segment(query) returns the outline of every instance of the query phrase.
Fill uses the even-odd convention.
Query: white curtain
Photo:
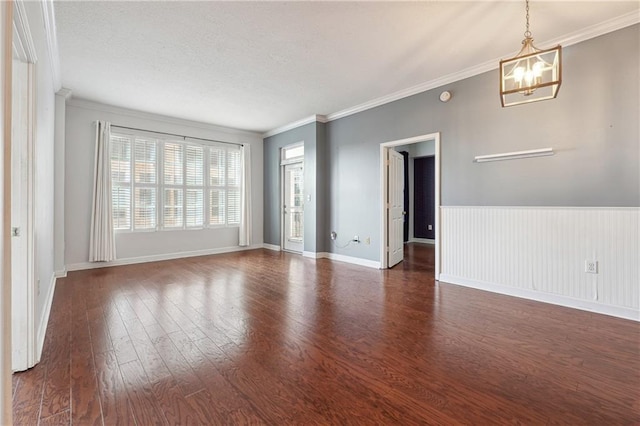
[[[251,170],[250,145],[243,145],[241,148],[241,171],[242,175],[241,180],[241,197],[240,216],[239,239],[239,246],[251,246]]]
[[[113,226],[111,183],[110,150],[110,122],[98,121],[96,125],[96,138],[94,172],[93,200],[92,209],[89,261],[94,262],[111,261],[116,259],[115,237]]]

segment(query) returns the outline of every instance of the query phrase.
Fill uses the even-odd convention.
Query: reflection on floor
[[[431,244],[417,243],[406,243],[404,246],[404,260],[397,266],[406,271],[419,272],[431,274],[432,277],[435,272],[434,270],[435,258],[435,245]]]
[[[408,244],[406,260],[391,270],[380,270],[322,259],[315,260],[287,253],[259,250],[75,272],[58,281],[41,362],[29,371],[14,375],[14,423],[19,425],[102,424],[225,424],[395,424],[635,424],[640,418],[640,356],[638,342],[640,324],[611,317],[434,282],[432,245]]]

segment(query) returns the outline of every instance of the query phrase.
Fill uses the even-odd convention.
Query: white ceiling
[[[263,132],[315,114],[331,114],[465,70],[496,59],[510,57],[518,50],[524,30],[524,1],[328,2],[129,2],[96,1],[58,2],[55,8],[63,87],[71,89],[73,96],[138,110],[247,130]],[[545,43],[558,40],[608,20],[631,14],[637,18],[640,1],[542,1],[531,0],[531,30],[539,48],[551,47]]]

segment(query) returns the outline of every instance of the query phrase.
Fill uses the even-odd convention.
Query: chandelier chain
[[[529,29],[529,0],[526,0],[526,30],[524,34],[525,38],[530,38],[532,34],[531,33]]]

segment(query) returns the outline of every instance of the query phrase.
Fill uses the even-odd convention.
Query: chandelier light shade
[[[520,52],[513,58],[500,61],[500,89],[502,107],[510,106],[556,98],[562,81],[561,46],[545,50],[540,50],[534,46],[532,35],[529,29],[529,1],[526,0],[526,29]]]

